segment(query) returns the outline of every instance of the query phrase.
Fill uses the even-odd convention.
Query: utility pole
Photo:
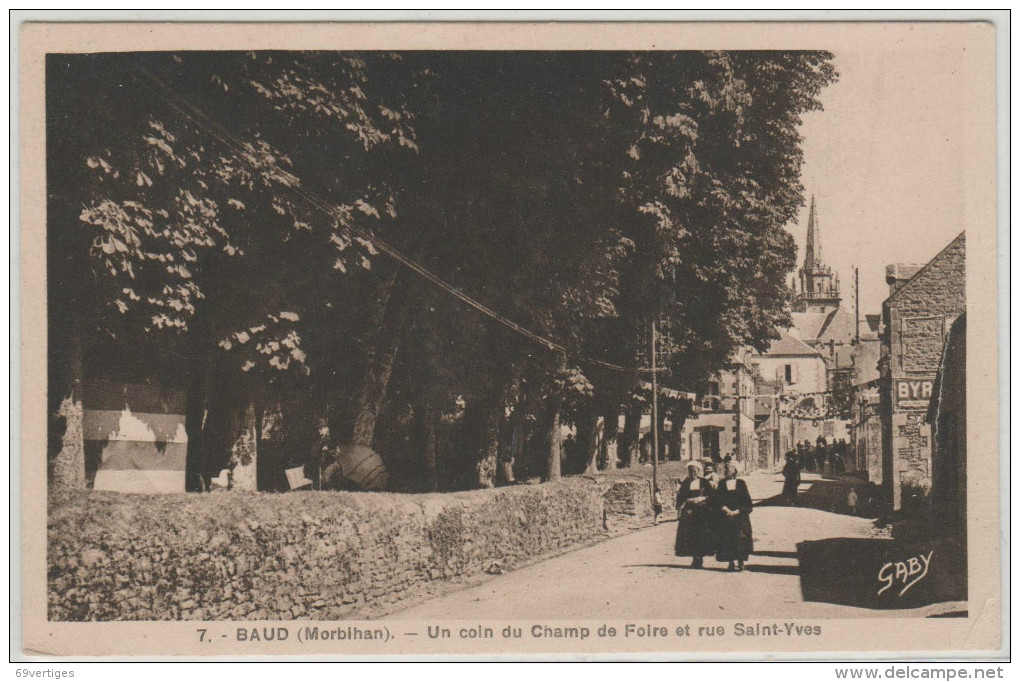
[[[855,339],[858,344],[860,343],[860,319],[859,296],[859,269],[855,264],[854,269],[855,306]]]
[[[651,360],[652,404],[651,424],[652,432],[652,472],[653,494],[658,489],[657,470],[658,446],[658,417],[657,394],[656,341],[656,321],[653,319],[651,327]]]

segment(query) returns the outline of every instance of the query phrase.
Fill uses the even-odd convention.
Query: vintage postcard
[[[995,29],[987,22],[90,24],[27,22],[20,31],[22,312],[21,646],[25,656],[518,656],[773,657],[981,655],[1002,646],[998,374]]]

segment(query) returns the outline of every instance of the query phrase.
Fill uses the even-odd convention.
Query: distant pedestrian
[[[791,453],[787,455],[786,463],[783,469],[784,484],[782,492],[783,496],[790,505],[795,506],[797,495],[801,481],[801,471],[800,466],[795,455]]]
[[[857,514],[858,495],[855,488],[851,487],[847,497],[847,503],[850,515],[856,516]]]
[[[820,435],[816,441],[815,452],[816,465],[818,473],[823,475],[829,472],[825,469],[828,458],[828,445],[825,437]]]
[[[654,517],[653,520],[653,525],[658,525],[658,521],[663,509],[663,500],[660,488],[655,487],[653,496],[652,505]]]
[[[647,464],[651,463],[652,439],[651,432],[640,439],[639,444],[640,455],[639,456],[639,462],[643,464]]]
[[[729,562],[728,571],[742,571],[746,561],[753,550],[752,528],[749,515],[753,510],[753,504],[746,483],[737,477],[737,472],[735,467],[728,464],[724,471],[724,477],[711,499],[712,503],[718,514],[718,535],[716,541],[716,557],[718,561]]]
[[[815,460],[810,445],[808,441],[802,441],[797,444],[798,461],[802,463],[806,467],[809,472],[813,472],[815,468]]]
[[[712,486],[707,479],[700,476],[701,466],[696,462],[690,462],[687,467],[688,475],[681,483],[677,492],[676,501],[678,524],[675,541],[675,555],[679,557],[692,556],[692,567],[699,568],[703,567],[703,556],[714,553],[713,518],[713,510],[710,506],[710,497],[713,492]]]
[[[713,490],[717,488],[719,480],[719,476],[716,472],[714,463],[708,462],[704,466],[704,477],[709,483]]]

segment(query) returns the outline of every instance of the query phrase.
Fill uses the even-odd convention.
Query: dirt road
[[[744,573],[726,573],[726,565],[706,558],[704,570],[690,568],[690,560],[675,557],[672,550],[676,523],[671,521],[550,559],[387,616],[391,619],[487,619],[720,618],[828,618],[938,615],[960,610],[960,603],[945,603],[908,610],[881,610],[816,600],[805,601],[797,543],[831,538],[873,540],[878,533],[872,521],[828,510],[840,507],[847,484],[805,474],[801,498],[820,508],[757,505],[752,515],[755,550]],[[778,495],[783,484],[780,476],[756,473],[745,478],[757,503]]]

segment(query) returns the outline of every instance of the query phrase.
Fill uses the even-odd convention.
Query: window
[[[785,364],[785,380],[787,384],[793,384],[793,368],[791,364]]]
[[[721,409],[721,401],[717,398],[706,396],[701,401],[701,406],[703,410],[719,412]]]
[[[719,431],[715,430],[706,430],[701,432],[702,459],[709,459],[713,461],[720,461]]]
[[[716,396],[719,395],[720,385],[718,381],[710,381],[708,384],[708,395]]]

